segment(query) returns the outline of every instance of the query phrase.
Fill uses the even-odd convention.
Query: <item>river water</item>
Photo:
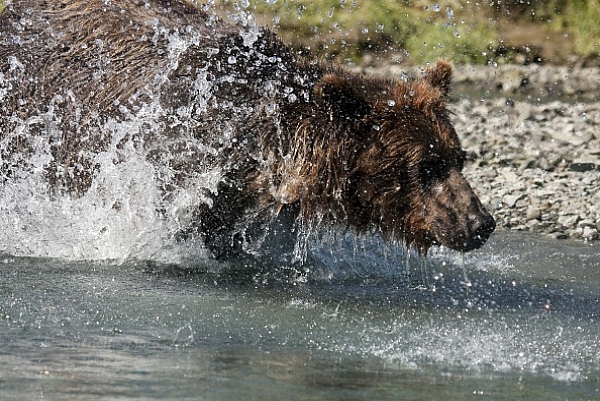
[[[186,400],[398,400],[482,399],[493,400],[600,400],[600,253],[597,244],[554,240],[534,235],[498,231],[483,249],[464,255],[446,251],[434,251],[426,261],[376,239],[358,239],[348,235],[312,243],[309,260],[302,266],[272,266],[273,261],[241,260],[218,265],[208,258],[194,268],[138,260],[82,262],[55,258],[3,256],[0,261],[0,400],[122,400],[139,399]]]

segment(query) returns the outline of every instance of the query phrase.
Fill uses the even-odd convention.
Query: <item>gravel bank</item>
[[[556,238],[582,238],[586,240],[598,240],[600,236],[600,103],[573,103],[554,101],[544,104],[534,104],[497,98],[492,100],[481,100],[462,98],[453,104],[455,126],[462,139],[463,146],[469,154],[470,161],[465,172],[472,185],[479,193],[483,201],[496,218],[500,227],[546,233]]]
[[[455,114],[452,118],[470,160],[464,172],[484,203],[497,219],[499,228],[543,233],[556,238],[577,238],[591,241],[600,239],[600,69],[571,69],[566,67],[516,66],[496,67],[457,67],[455,76],[454,99],[449,107]],[[378,72],[397,75],[402,73],[394,66]]]

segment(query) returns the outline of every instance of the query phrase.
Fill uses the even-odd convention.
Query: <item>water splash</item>
[[[93,160],[98,167],[98,172],[87,191],[80,198],[54,192],[48,185],[44,168],[52,159],[48,144],[38,137],[33,137],[37,146],[28,160],[28,171],[17,171],[17,178],[7,181],[0,189],[0,212],[4,218],[0,220],[0,251],[7,254],[72,259],[110,259],[120,261],[130,258],[154,259],[172,262],[180,261],[180,250],[173,238],[174,234],[191,219],[190,210],[196,205],[207,200],[203,195],[204,191],[214,192],[221,177],[218,170],[210,170],[188,182],[185,189],[181,187],[175,190],[167,200],[160,187],[170,172],[166,168],[162,171],[147,159],[149,149],[139,146],[133,138],[125,139],[131,132],[137,132],[142,126],[155,125],[154,117],[158,111],[139,112],[139,117],[122,122],[110,121],[102,128],[114,133],[111,143],[106,151],[94,155]],[[27,135],[26,127],[18,126],[17,133]]]
[[[151,163],[152,157],[168,157],[175,159],[177,155],[169,153],[169,139],[164,137],[158,144],[153,138],[161,135],[165,128],[164,119],[166,113],[158,96],[152,96],[152,91],[166,82],[168,73],[177,69],[179,56],[190,47],[198,44],[198,33],[188,31],[185,35],[167,31],[157,25],[152,40],[156,43],[166,36],[166,70],[154,78],[152,86],[143,89],[153,100],[134,107],[116,102],[120,115],[96,122],[96,128],[89,126],[88,141],[94,141],[94,132],[108,133],[109,142],[103,152],[81,151],[98,170],[88,189],[80,197],[49,187],[47,166],[55,162],[52,149],[65,141],[63,111],[71,107],[75,110],[71,124],[85,126],[80,111],[83,107],[72,92],[54,96],[45,112],[22,118],[15,114],[8,119],[14,128],[0,137],[0,150],[3,156],[2,184],[0,191],[0,252],[13,255],[75,259],[106,259],[119,261],[135,258],[180,262],[184,259],[207,254],[201,247],[190,255],[190,247],[182,254],[180,245],[173,240],[175,233],[191,219],[190,211],[201,202],[207,202],[206,192],[214,193],[221,178],[220,171],[214,168],[189,177],[185,186],[177,186],[167,198],[161,188],[174,178],[168,164]],[[195,116],[205,110],[212,96],[205,72],[199,72],[190,84],[193,105],[179,107],[169,123],[181,131],[191,132],[197,122]],[[181,143],[172,145],[194,150],[198,154],[214,155],[215,149],[183,134]],[[16,73],[11,81],[2,79],[1,98],[6,97],[12,83],[24,78]],[[11,70],[21,71],[25,68],[17,56],[10,59]],[[19,143],[24,143],[28,152],[17,152],[10,150]],[[90,167],[77,165],[71,174],[76,174],[77,167],[85,169]]]

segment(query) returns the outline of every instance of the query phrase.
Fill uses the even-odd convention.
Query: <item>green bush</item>
[[[494,49],[499,45],[498,36],[494,29],[483,25],[465,26],[467,25],[449,26],[437,25],[428,27],[420,27],[416,34],[410,37],[406,43],[406,48],[410,53],[413,60],[420,64],[433,61],[439,58],[449,59],[456,63],[484,64],[494,57]]]
[[[254,13],[261,23],[273,26],[286,40],[325,55],[356,61],[371,52],[385,58],[387,53],[407,52],[413,61],[420,64],[444,57],[459,63],[487,63],[501,56],[503,61],[510,61],[523,48],[533,45],[543,49],[548,61],[564,62],[571,52],[586,57],[600,53],[600,0],[514,0],[492,1],[438,0],[216,0],[216,10],[231,12],[242,7]],[[504,36],[509,36],[517,42],[501,49]],[[515,28],[522,33],[515,38]]]
[[[600,51],[600,0],[530,0],[526,1],[518,0],[504,0],[495,16],[500,18],[510,15],[510,19],[519,23],[530,23],[542,27],[547,27],[556,33],[563,35],[571,40],[574,48],[582,56],[597,55]]]
[[[352,59],[358,57],[365,51],[379,51],[392,45],[401,46],[417,29],[403,5],[394,2],[381,7],[374,1],[340,0],[323,0],[319,1],[299,0],[250,0],[246,8],[257,15],[261,22],[274,27],[282,37],[288,41],[307,47],[319,53]],[[226,10],[231,11],[239,8],[238,3],[225,0],[219,3]]]
[[[358,62],[369,53],[382,57],[409,54],[413,62],[421,64],[444,58],[460,63],[483,64],[494,60],[504,34],[513,30],[516,26],[529,27],[538,32],[538,38],[524,37],[526,45],[542,41],[547,48],[555,48],[558,56],[555,61],[565,60],[570,51],[584,57],[594,56],[600,54],[600,0],[512,0],[492,1],[442,0],[214,0],[214,7],[220,14],[235,13],[243,8],[253,13],[261,24],[270,25],[287,41],[298,46],[306,47],[323,56]],[[561,49],[553,40],[546,37],[548,32],[562,40],[568,41],[572,45],[567,49]],[[208,0],[189,0],[201,5]],[[4,7],[6,0],[0,0],[0,12]],[[503,58],[510,61],[511,55],[502,54]]]
[[[600,2],[597,0],[575,0],[571,1],[564,1],[560,3],[565,3],[556,13],[554,18],[558,29],[563,30],[572,35],[575,42],[575,46],[579,53],[584,55],[593,54],[598,54],[600,50]]]
[[[325,55],[356,61],[367,53],[386,54],[397,54],[402,51],[409,54],[413,60],[420,63],[434,61],[438,58],[447,58],[456,62],[485,63],[490,53],[490,48],[499,42],[494,25],[486,22],[460,20],[454,14],[456,8],[458,14],[474,15],[472,8],[466,10],[458,1],[449,1],[437,6],[432,2],[364,0],[246,0],[242,2],[223,0],[217,3],[217,8],[230,11],[239,10],[242,3],[247,10],[256,14],[261,22],[272,26],[287,40]]]

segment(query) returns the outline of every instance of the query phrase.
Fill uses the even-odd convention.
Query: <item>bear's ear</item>
[[[314,92],[315,100],[325,105],[330,113],[334,116],[350,119],[360,119],[370,112],[371,107],[367,100],[364,92],[364,88],[360,86],[359,82],[353,83],[351,78],[345,77],[335,73],[330,73],[322,77],[316,84],[314,88]]]
[[[424,79],[432,86],[440,89],[445,97],[448,94],[452,78],[452,74],[453,68],[451,63],[445,60],[438,60],[436,64],[433,66],[428,67],[425,71]]]

